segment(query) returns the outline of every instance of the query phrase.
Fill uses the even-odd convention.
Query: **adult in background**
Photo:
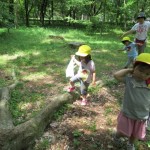
[[[137,45],[138,54],[143,53],[146,46],[147,35],[148,31],[150,28],[150,22],[148,21],[146,21],[146,17],[144,12],[140,12],[138,16],[137,17],[137,23],[131,28],[132,29],[124,33],[121,37],[121,38],[129,34],[136,33],[135,36],[135,43],[141,43],[141,45]]]

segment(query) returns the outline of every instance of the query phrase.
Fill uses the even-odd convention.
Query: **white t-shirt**
[[[89,72],[86,80],[87,83],[91,83],[92,79],[93,72],[95,72],[95,62],[94,64],[93,60],[91,60],[86,64],[83,62],[81,62],[79,67],[78,74],[79,74],[79,76],[82,71],[83,70],[87,70]]]
[[[135,37],[139,40],[145,40],[147,37],[147,33],[150,28],[150,22],[148,21],[144,21],[144,23],[142,24],[137,23],[133,26],[131,30],[136,31],[136,33]]]

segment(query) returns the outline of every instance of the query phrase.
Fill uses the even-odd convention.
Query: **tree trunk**
[[[1,95],[0,104],[0,150],[33,150],[33,147],[35,143],[35,139],[41,136],[47,126],[51,121],[55,112],[64,104],[73,102],[79,95],[76,93],[70,93],[72,94],[67,93],[56,97],[33,118],[26,122],[16,126],[14,126],[10,112],[9,113],[8,103],[11,99],[9,95],[10,91],[14,89],[18,82],[17,80],[14,81],[16,82],[8,87],[1,88],[0,91],[0,97]],[[15,79],[15,75],[14,78]]]
[[[47,4],[48,6],[48,1],[46,0],[42,0],[41,4],[40,13],[40,17],[41,25],[44,26],[44,21],[46,10]]]
[[[27,0],[24,1],[25,11],[25,16],[26,22],[26,26],[29,27],[29,1]]]
[[[16,127],[12,126],[6,129],[7,128],[0,128],[0,144],[1,150],[23,150],[32,149],[35,142],[35,139],[41,136],[44,131],[44,130],[46,127],[51,121],[53,117],[53,115],[63,104],[71,102],[77,97],[75,94],[70,94],[66,93],[68,94],[61,95],[52,100],[52,102],[48,105],[35,117],[26,122],[21,124],[17,126]],[[7,122],[9,122],[8,120]]]
[[[14,0],[9,0],[9,12],[10,16],[14,16]],[[12,23],[14,23],[14,19],[13,18],[15,17],[10,17],[12,18],[8,20]]]

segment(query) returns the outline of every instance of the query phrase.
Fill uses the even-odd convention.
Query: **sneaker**
[[[73,92],[75,89],[75,87],[69,87],[67,91],[69,92]]]
[[[84,98],[81,102],[82,107],[83,106],[87,105],[87,100],[85,99]]]
[[[135,150],[134,144],[129,144],[128,142],[127,146],[127,150]]]

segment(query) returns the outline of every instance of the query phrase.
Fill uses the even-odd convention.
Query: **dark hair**
[[[138,67],[139,68],[143,70],[150,69],[150,65],[142,62],[135,62],[134,66],[133,67],[134,69],[137,65]]]
[[[124,42],[128,42],[131,43],[131,41],[126,40],[121,42],[124,44],[126,43]]]
[[[91,55],[88,55],[84,57],[85,59],[86,65],[91,59],[92,61]],[[79,61],[81,61],[80,56],[78,57],[79,59]]]

